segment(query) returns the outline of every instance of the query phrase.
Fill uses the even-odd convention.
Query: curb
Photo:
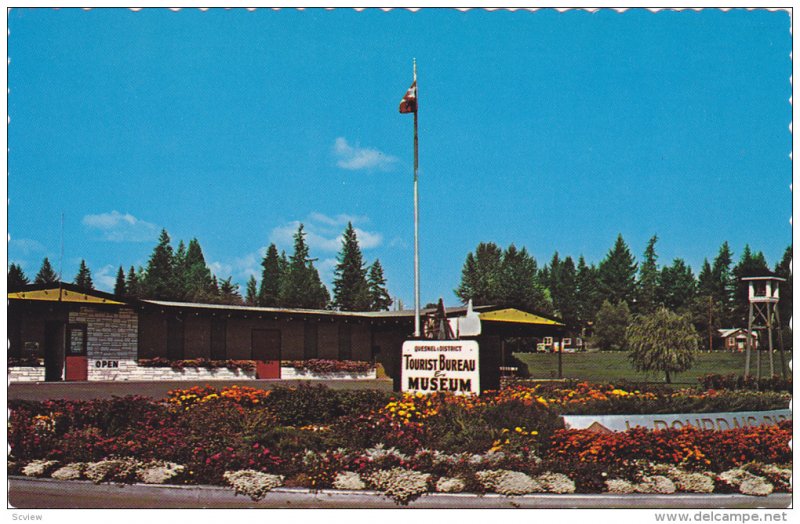
[[[210,486],[127,484],[94,484],[89,481],[64,481],[11,476],[8,480],[8,504],[16,508],[37,509],[64,508],[346,508],[422,508],[477,509],[482,508],[597,509],[620,508],[657,509],[724,509],[789,508],[792,504],[792,493],[781,493],[760,497],[737,494],[694,494],[686,493],[666,495],[636,494],[624,495],[608,494],[537,494],[514,496],[462,493],[458,494],[428,493],[402,507],[377,491],[312,490],[301,488],[275,488],[259,501],[235,494],[232,488]]]

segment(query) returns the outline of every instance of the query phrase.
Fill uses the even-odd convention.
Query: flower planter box
[[[149,381],[147,380],[159,381],[182,380],[191,381],[214,380],[253,380],[257,377],[255,370],[249,370],[222,368],[209,369],[211,368],[187,367],[180,369],[175,369],[167,367],[142,367],[140,366],[126,374],[117,377],[116,380]]]
[[[318,373],[306,370],[301,370],[291,367],[281,367],[281,379],[292,380],[373,380],[377,378],[375,369],[365,372],[360,373],[356,372],[346,372],[342,371],[338,372]]]

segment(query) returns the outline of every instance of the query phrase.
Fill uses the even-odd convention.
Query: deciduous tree
[[[690,369],[695,360],[698,347],[697,334],[688,317],[679,315],[664,308],[660,308],[655,313],[636,317],[627,330],[626,339],[630,353],[629,358],[637,371],[664,373],[666,383],[671,383],[673,375]]]
[[[595,341],[598,347],[602,350],[622,350],[626,349],[626,339],[625,334],[630,322],[630,311],[626,302],[619,302],[613,305],[610,301],[605,300],[597,313],[595,321],[594,334]]]

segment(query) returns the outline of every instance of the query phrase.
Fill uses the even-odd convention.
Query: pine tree
[[[691,269],[681,258],[676,258],[673,262],[672,266],[664,267],[661,272],[658,294],[659,301],[663,306],[672,311],[680,313],[684,312],[691,304],[694,299],[696,292],[696,283]]]
[[[275,307],[280,305],[281,277],[283,273],[281,260],[278,254],[277,248],[273,242],[268,248],[261,264],[263,269],[260,289],[258,293],[257,302],[259,306],[266,307]]]
[[[333,285],[333,307],[343,311],[367,311],[370,307],[370,301],[369,288],[367,280],[367,273],[360,248],[358,244],[357,236],[352,224],[349,221],[342,238],[342,248],[337,257],[338,262],[335,269]]]
[[[174,253],[170,243],[170,238],[166,230],[163,228],[159,238],[159,242],[155,248],[149,260],[144,281],[142,283],[143,290],[145,298],[168,300],[172,300],[176,299],[176,292],[175,269]]]
[[[187,287],[187,271],[188,267],[187,262],[187,253],[186,246],[182,240],[180,240],[173,257],[173,272],[174,284],[173,295],[176,300],[186,300],[188,292]]]
[[[698,295],[703,296],[714,296],[714,290],[715,288],[713,274],[710,263],[706,257],[703,263],[702,268],[698,276],[697,289]]]
[[[500,291],[501,299],[499,305],[519,308],[524,310],[545,313],[552,313],[553,309],[551,298],[545,287],[539,282],[537,264],[534,258],[530,256],[525,248],[518,250],[512,243],[504,252],[500,270],[501,276]]]
[[[219,284],[219,303],[229,305],[242,305],[242,297],[238,290],[239,285],[232,282],[232,277],[228,277]]]
[[[577,290],[577,271],[574,263],[571,257],[567,256],[560,264],[557,287],[558,291],[558,296],[551,294],[554,306],[563,321],[569,329],[580,332],[579,309]]]
[[[736,281],[731,268],[733,257],[732,253],[726,240],[721,246],[717,256],[713,262],[711,273],[713,284],[713,294],[715,301],[721,304],[723,309],[723,315],[722,322],[732,327],[734,320],[733,308],[734,304],[734,297],[736,286]]]
[[[258,298],[258,285],[255,276],[251,275],[247,283],[245,303],[249,306],[256,306]]]
[[[368,281],[370,304],[369,311],[388,311],[393,302],[386,287],[386,282],[380,262],[377,258],[374,263],[370,266],[368,273]]]
[[[120,265],[117,275],[114,290],[114,294],[121,297],[126,296],[127,292],[125,278],[125,273],[122,267]]]
[[[304,225],[300,224],[297,232],[294,236],[294,252],[289,259],[287,269],[281,281],[280,303],[284,307],[314,309],[321,309],[327,307],[330,298],[327,290],[321,281],[318,272],[309,258],[309,251],[305,241]]]
[[[214,302],[218,297],[218,290],[212,284],[212,277],[211,272],[206,263],[201,246],[196,238],[192,238],[181,261],[183,277],[183,281],[184,299],[193,302]]]
[[[599,309],[602,296],[599,291],[599,287],[597,273],[597,268],[592,264],[591,266],[587,265],[582,254],[579,258],[576,275],[577,314],[581,328],[586,328],[590,322],[594,321],[596,314]]]
[[[657,264],[657,255],[655,249],[655,245],[658,239],[657,235],[653,235],[649,241],[645,250],[643,261],[639,269],[639,276],[637,284],[637,288],[635,310],[636,314],[649,314],[654,312],[657,306],[657,295],[659,284],[659,272]]]
[[[89,269],[86,265],[85,260],[82,259],[80,264],[79,271],[74,280],[74,283],[79,287],[83,289],[89,290],[94,289],[91,273]]]
[[[605,259],[599,263],[598,275],[600,290],[604,297],[613,303],[617,303],[622,301],[629,302],[635,297],[637,266],[635,260],[621,234],[619,234],[614,246],[608,253]]]
[[[139,273],[136,272],[134,266],[130,266],[126,281],[125,286],[127,292],[127,296],[135,298],[141,298],[142,296],[141,282],[144,278],[141,278],[142,274],[141,267]]]
[[[37,284],[50,284],[57,283],[59,279],[58,275],[54,271],[47,257],[45,257],[41,267],[35,278],[34,283]]]
[[[468,253],[462,271],[461,282],[455,293],[465,305],[471,299],[474,305],[488,305],[497,304],[501,299],[501,270],[503,255],[502,250],[494,243],[486,243],[480,242],[477,247],[474,254]]]
[[[30,282],[28,278],[23,271],[20,265],[12,263],[9,267],[8,274],[8,288],[13,289],[24,286],[29,284]]]
[[[776,264],[775,269],[776,276],[786,279],[786,282],[781,282],[779,287],[780,293],[780,299],[778,305],[778,309],[782,326],[788,329],[793,310],[792,306],[793,292],[793,284],[791,268],[792,262],[792,246],[788,246],[780,262]],[[784,336],[784,343],[791,343],[791,337]]]

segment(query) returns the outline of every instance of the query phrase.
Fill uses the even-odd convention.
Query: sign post
[[[403,345],[401,360],[401,388],[403,392],[427,393],[450,392],[457,394],[480,394],[478,342],[472,340],[408,340]]]

